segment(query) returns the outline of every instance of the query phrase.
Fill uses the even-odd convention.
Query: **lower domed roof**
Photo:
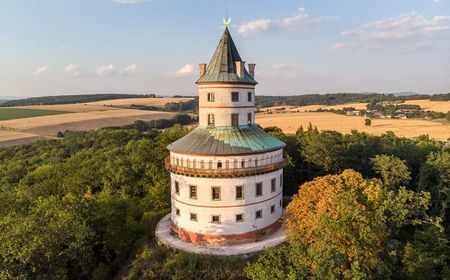
[[[249,126],[227,127],[207,127],[199,126],[183,137],[167,146],[171,152],[204,155],[233,155],[253,153],[276,150],[284,147],[285,143],[268,134],[258,126],[250,125]]]

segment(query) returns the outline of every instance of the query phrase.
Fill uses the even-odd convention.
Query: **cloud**
[[[153,0],[110,0],[113,2],[121,4],[139,4],[152,1]]]
[[[42,74],[48,71],[51,68],[48,66],[42,66],[38,68],[33,72],[34,77],[35,76],[37,76]]]
[[[269,78],[288,79],[294,79],[298,77],[299,77],[299,71],[298,71],[300,67],[295,65],[291,65],[283,63],[276,63],[267,68],[264,68],[264,69],[257,72],[257,76],[265,77]]]
[[[450,29],[450,16],[436,16],[429,19],[412,11],[411,13],[403,14],[396,17],[388,18],[366,23],[361,26],[354,29],[342,32],[343,36],[355,41],[358,46],[365,48],[391,48],[395,47],[399,50],[414,50],[433,46],[433,39],[439,39],[440,37],[447,36]]]
[[[280,31],[295,31],[310,28],[327,21],[338,19],[338,17],[334,16],[321,16],[315,17],[307,14],[305,8],[299,8],[294,15],[285,18],[277,19],[258,19],[253,21],[245,22],[238,26],[238,33],[245,36],[256,34],[270,33]]]
[[[67,74],[75,77],[80,75],[80,73],[78,69],[78,66],[73,64],[69,64],[64,67],[64,72],[67,73]]]
[[[124,69],[124,74],[128,75],[132,75],[138,73],[138,67],[136,63],[128,65]]]
[[[194,73],[194,68],[195,68],[193,64],[187,64],[183,66],[175,72],[175,76],[188,76]]]
[[[341,49],[349,49],[353,47],[352,45],[340,42],[341,43],[336,43],[330,46],[328,50],[330,52],[334,52]]]
[[[111,75],[116,74],[115,67],[114,65],[110,64],[106,65],[104,65],[97,68],[96,69],[96,74],[99,76],[107,76]]]

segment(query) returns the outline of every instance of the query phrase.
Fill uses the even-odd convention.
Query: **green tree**
[[[390,189],[395,189],[402,185],[407,186],[411,180],[410,173],[405,161],[398,158],[394,156],[382,155],[378,155],[371,159],[373,167],[374,172],[381,176],[384,186]]]
[[[343,152],[345,148],[345,145],[343,137],[341,133],[333,131],[323,131],[321,133],[314,129],[308,129],[299,139],[299,150],[302,157],[308,162],[322,169],[327,172],[340,172],[343,166]]]
[[[371,119],[366,118],[365,121],[365,126],[371,126],[372,122]]]

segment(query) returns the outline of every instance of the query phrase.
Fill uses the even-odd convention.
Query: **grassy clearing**
[[[65,111],[51,110],[29,109],[7,108],[0,108],[0,120],[8,120],[26,118],[44,116],[52,115],[65,114],[70,112]]]

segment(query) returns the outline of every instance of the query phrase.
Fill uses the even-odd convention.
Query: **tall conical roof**
[[[219,43],[209,64],[205,72],[196,83],[222,82],[239,83],[257,84],[257,82],[248,74],[247,70],[244,70],[244,74],[241,78],[237,75],[235,62],[238,61],[242,61],[242,60],[230,34],[227,26],[224,32]]]

